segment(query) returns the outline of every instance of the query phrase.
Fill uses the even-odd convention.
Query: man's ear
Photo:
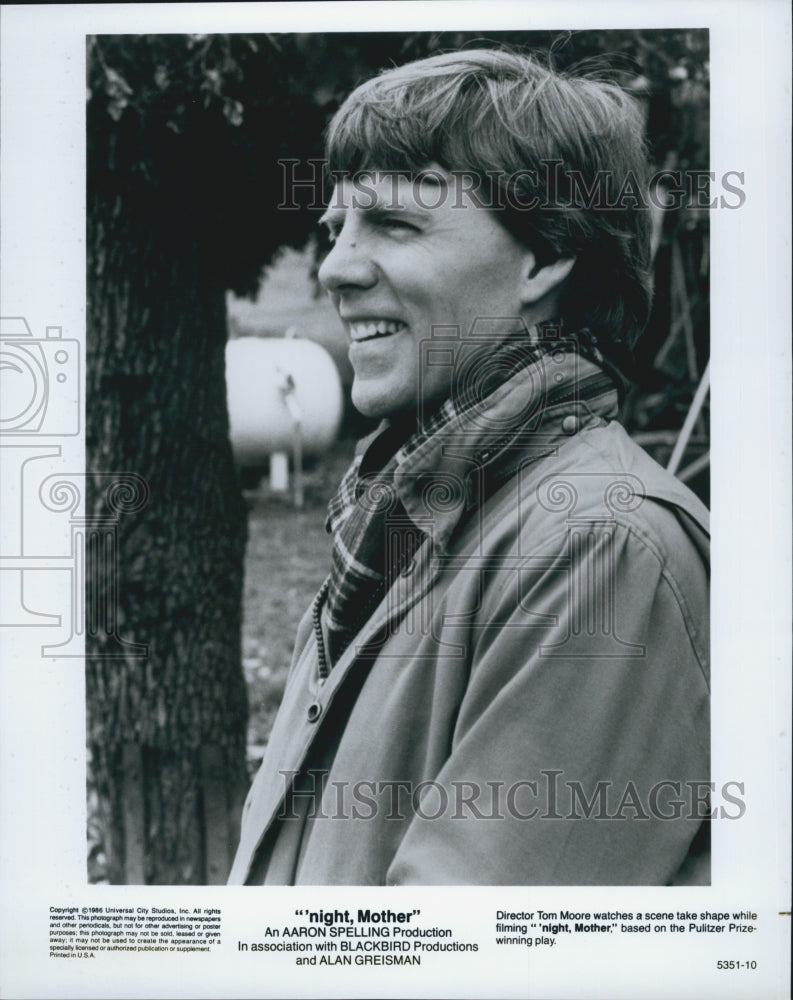
[[[525,306],[535,304],[551,293],[560,290],[561,286],[572,270],[576,262],[576,257],[561,257],[546,266],[539,266],[532,254],[528,254],[528,266],[522,288],[522,301]]]

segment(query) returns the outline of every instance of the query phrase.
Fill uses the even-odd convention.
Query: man
[[[355,407],[383,423],[361,447],[329,510],[334,547],[332,572],[301,623],[284,699],[244,813],[241,840],[230,882],[253,884],[707,884],[709,873],[703,789],[709,770],[707,512],[691,493],[640,450],[615,421],[624,359],[647,319],[650,301],[649,219],[633,200],[615,197],[644,176],[640,116],[617,87],[562,77],[519,54],[478,50],[436,57],[384,73],[355,90],[331,123],[327,149],[335,188],[323,220],[334,244],[319,274],[349,334]]]

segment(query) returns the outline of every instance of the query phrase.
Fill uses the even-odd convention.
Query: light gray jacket
[[[596,412],[586,403],[561,403],[544,413],[540,428],[498,443],[494,453],[468,440],[462,450],[444,443],[424,472],[439,485],[450,475],[465,486],[462,502],[443,504],[413,475],[398,485],[410,518],[431,526],[430,535],[323,684],[319,679],[316,641],[309,612],[300,625],[287,688],[261,767],[244,808],[241,840],[229,882],[240,884],[658,884],[710,882],[703,788],[709,777],[709,632],[707,511],[688,489],[653,462],[610,417],[613,401]],[[393,607],[408,605],[408,612],[394,621]],[[474,470],[485,467],[484,487]]]

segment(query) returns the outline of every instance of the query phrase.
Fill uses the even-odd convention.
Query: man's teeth
[[[406,324],[399,321],[380,320],[375,322],[355,323],[350,324],[350,334],[353,341],[359,341],[372,338],[378,336],[383,336],[393,334],[404,328]]]

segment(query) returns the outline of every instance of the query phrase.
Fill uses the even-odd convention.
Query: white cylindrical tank
[[[343,409],[343,390],[338,370],[329,353],[317,343],[304,339],[244,337],[228,341],[226,349],[226,377],[231,441],[235,460],[240,467],[263,466],[272,452],[291,450],[294,442],[295,420],[300,420],[303,453],[316,456],[333,443],[339,430]]]

